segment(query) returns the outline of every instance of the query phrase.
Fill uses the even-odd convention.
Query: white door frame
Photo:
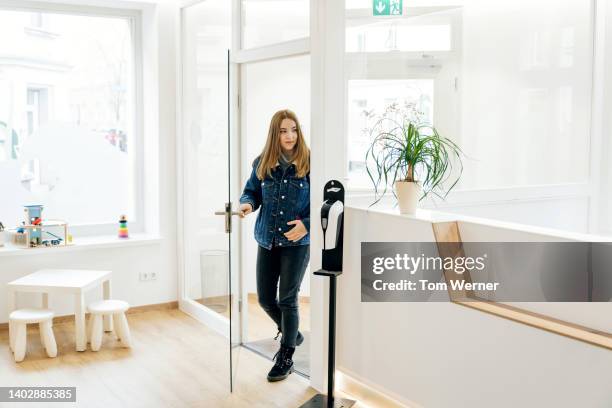
[[[240,147],[237,152],[241,159],[237,164],[237,174],[241,174],[245,150],[241,142],[241,125],[244,119],[243,113],[239,106],[239,98],[241,64],[300,55],[311,54],[311,101],[312,157],[321,159],[312,161],[314,167],[329,160],[323,160],[323,133],[317,134],[323,124],[316,121],[329,119],[324,114],[322,101],[328,98],[328,92],[322,92],[324,80],[324,54],[327,50],[325,34],[332,26],[319,28],[319,20],[330,7],[325,0],[310,0],[310,37],[241,51],[241,0],[232,0],[232,62],[236,64],[236,71],[234,75],[236,90],[235,107],[241,120],[235,124],[236,141]],[[206,310],[185,296],[184,280],[184,228],[183,194],[185,190],[183,162],[182,103],[182,85],[183,9],[200,3],[207,0],[182,0],[179,9],[179,22],[177,30],[177,36],[180,46],[176,55],[177,79],[177,144],[178,180],[177,185],[178,199],[177,214],[178,244],[177,248],[179,279],[179,306],[181,310],[225,336],[229,333],[229,323],[217,314]],[[327,327],[327,318],[323,311],[322,301],[326,298],[323,282],[309,274],[311,281],[311,315],[311,350],[310,363],[311,367],[310,380],[312,386],[318,390],[323,390],[325,386],[327,346],[323,328]],[[312,202],[316,203],[322,200],[322,188],[327,172],[319,170],[311,175],[313,189],[311,193]],[[311,236],[311,268],[318,269],[320,265],[320,239]],[[318,205],[310,205],[314,221],[311,225],[319,225]],[[236,266],[242,270],[243,249],[239,241],[235,247],[240,256]],[[344,2],[334,9],[342,11],[339,19],[344,25]],[[241,300],[245,299],[246,294],[241,278],[240,287]],[[239,238],[244,234],[239,227],[233,233]],[[246,312],[247,302],[243,301],[242,313]],[[245,331],[246,319],[242,319],[241,328]],[[343,137],[338,140],[344,150]],[[313,46],[311,38],[316,38],[317,44]],[[344,57],[342,52],[337,58]],[[317,61],[316,68],[312,59]]]
[[[344,76],[345,38],[345,0],[311,0],[310,15],[311,75],[311,224],[310,264],[313,272],[321,268],[322,233],[320,227],[320,205],[323,201],[323,187],[328,180],[333,179],[344,181],[346,160],[345,131],[345,91]],[[327,374],[328,280],[311,274],[310,278],[311,316],[311,345],[310,356],[311,386],[324,393],[327,386]],[[359,271],[344,271],[348,273],[359,273]]]

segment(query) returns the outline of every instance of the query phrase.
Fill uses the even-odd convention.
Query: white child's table
[[[8,314],[17,309],[16,298],[16,292],[33,292],[42,294],[42,308],[48,308],[48,294],[73,294],[75,298],[75,319],[76,351],[85,351],[87,342],[85,319],[85,292],[96,287],[103,286],[103,299],[111,299],[111,271],[83,270],[55,269],[44,269],[20,278],[7,284],[8,300]],[[112,331],[112,316],[104,316],[104,331]]]

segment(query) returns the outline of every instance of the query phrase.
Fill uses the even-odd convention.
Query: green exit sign
[[[373,15],[376,16],[397,16],[402,15],[403,8],[402,5],[402,0],[373,0]]]

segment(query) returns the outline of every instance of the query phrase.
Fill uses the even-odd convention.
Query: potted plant
[[[395,188],[394,195],[396,196],[401,214],[415,214],[417,203],[431,193],[442,199],[455,187],[463,171],[462,158],[463,154],[459,146],[449,139],[440,135],[436,129],[424,119],[423,113],[417,110],[415,104],[406,103],[402,106],[393,102],[381,115],[375,116],[371,111],[365,114],[375,123],[368,130],[371,142],[366,154],[366,169],[375,189],[375,200],[372,205],[379,201],[385,194],[389,185],[393,184]]]

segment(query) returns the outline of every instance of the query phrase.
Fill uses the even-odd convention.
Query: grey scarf
[[[287,158],[281,151],[279,158],[279,164],[282,170],[285,171],[291,164],[292,160]]]

